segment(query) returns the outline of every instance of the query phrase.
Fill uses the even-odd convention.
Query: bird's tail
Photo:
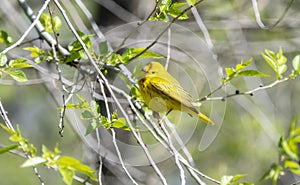
[[[212,125],[214,125],[214,122],[212,121],[205,115],[200,112],[198,113],[198,117],[206,123]]]

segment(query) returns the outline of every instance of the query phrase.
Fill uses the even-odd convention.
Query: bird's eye
[[[150,73],[154,74],[157,72],[153,71]]]

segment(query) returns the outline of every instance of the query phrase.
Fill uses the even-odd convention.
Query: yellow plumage
[[[142,69],[143,73],[141,77],[138,82],[140,88],[141,94],[145,102],[149,108],[156,112],[166,112],[166,115],[173,110],[177,110],[188,113],[193,116],[196,116],[205,122],[209,124],[214,124],[208,117],[198,111],[192,104],[192,99],[189,93],[184,90],[178,81],[169,74],[160,63],[156,62],[150,62]]]

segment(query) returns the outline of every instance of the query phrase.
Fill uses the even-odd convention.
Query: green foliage
[[[145,50],[145,48],[128,48],[127,50],[123,52],[122,57],[121,55],[123,63],[127,63],[130,59],[134,57]],[[145,51],[144,53],[139,56],[139,58],[154,58],[159,59],[157,58],[162,58],[164,57],[154,52],[150,51]]]
[[[27,59],[22,58],[18,58],[14,60],[10,60],[8,63],[8,60],[5,54],[0,54],[0,78],[4,72],[15,80],[19,82],[23,82],[27,81],[27,78],[24,72],[21,70],[20,69],[24,68],[31,67],[31,65],[27,64]]]
[[[1,148],[0,149],[0,154],[2,154],[14,149],[16,149],[20,146],[18,145],[11,145]]]
[[[3,31],[5,30],[0,30],[0,43],[5,43],[7,45],[11,44],[13,42],[13,38],[8,35],[7,32]]]
[[[62,22],[58,16],[55,16],[51,18],[52,17],[48,14],[44,13],[40,16],[40,19],[39,20],[45,29],[45,31],[49,33],[53,33],[54,31],[54,33],[58,32],[62,24]]]
[[[176,3],[178,2],[173,3],[172,0],[162,0],[157,7],[157,11],[158,10],[154,15],[150,17],[150,20],[158,20],[166,22],[168,21],[168,16],[175,17],[173,18],[178,17],[179,20],[184,20],[188,19],[188,17],[186,13],[183,13],[185,7],[186,8],[188,5],[189,2],[192,5],[196,4],[194,0],[189,0],[187,4],[187,2]]]
[[[290,172],[295,174],[300,175],[299,154],[297,145],[300,141],[300,127],[296,128],[296,122],[295,120],[291,122],[289,130],[288,135],[287,137],[281,136],[278,143],[279,153],[279,162],[277,163],[273,163],[268,171],[263,175],[262,179],[266,180],[267,179],[271,179],[273,185],[276,185],[278,178],[286,172]]]
[[[68,49],[70,53],[70,54],[65,61],[66,63],[71,62],[75,60],[83,59],[86,60],[87,58],[87,56],[85,52],[82,47],[82,46],[78,40],[76,40],[74,41],[68,45]],[[92,38],[93,34],[85,34],[79,31],[77,31],[78,34],[85,45],[90,53],[92,54],[90,55],[94,55],[94,52],[92,47],[91,36]]]
[[[114,128],[116,128],[128,131],[131,129],[128,127],[124,118],[118,118],[117,113],[115,112],[114,111],[111,115],[111,120],[110,120],[106,117],[100,114],[100,108],[98,104],[93,100],[89,103],[81,96],[77,94],[77,96],[80,101],[76,104],[68,104],[67,103],[66,108],[70,109],[71,108],[80,109],[81,113],[80,117],[82,120],[86,120],[90,123],[87,128],[86,132],[86,136],[101,126],[107,129]],[[59,108],[63,108],[63,106]]]
[[[239,182],[237,181],[246,176],[246,174],[238,174],[240,175],[230,176],[223,176],[221,179],[220,185],[253,185],[252,183],[246,182]]]
[[[38,48],[40,47],[35,46],[31,47],[26,47],[22,49],[24,50],[32,52],[30,53],[30,57],[35,58],[34,61],[34,62],[38,64],[44,61],[49,61],[53,60],[53,58],[51,54],[46,52],[42,49]]]
[[[221,78],[221,82],[223,85],[227,83],[233,79],[234,78],[241,76],[247,76],[258,77],[262,77],[269,76],[265,74],[256,70],[250,69],[246,70],[242,70],[246,68],[247,68],[252,61],[252,59],[248,59],[247,61],[243,62],[243,61],[235,66],[235,68],[225,68],[226,76],[225,78]]]
[[[287,70],[287,65],[285,63],[287,62],[287,58],[283,55],[282,49],[280,48],[278,53],[276,53],[267,49],[265,49],[265,53],[263,53],[261,54],[264,59],[268,64],[275,72],[276,74],[276,78],[279,80],[283,78],[283,76],[282,76]]]
[[[9,139],[14,142],[18,143],[18,145],[10,145],[6,147],[0,149],[0,154],[7,152],[13,149],[21,148],[27,154],[28,158],[20,167],[30,167],[38,165],[44,165],[48,167],[53,169],[58,170],[63,178],[64,184],[71,185],[75,172],[80,172],[96,182],[97,180],[94,174],[95,171],[88,166],[82,164],[77,160],[71,157],[67,156],[61,156],[58,147],[56,146],[53,151],[49,150],[46,146],[42,145],[42,155],[37,157],[36,152],[36,148],[24,138],[23,138],[18,127],[16,132],[7,127],[1,124],[1,126],[5,131],[11,135]]]

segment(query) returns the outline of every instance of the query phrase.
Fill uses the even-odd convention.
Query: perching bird
[[[186,92],[177,80],[171,76],[159,62],[150,62],[142,69],[143,73],[141,77],[138,82],[140,89],[141,94],[145,102],[149,108],[158,113],[162,112],[166,112],[166,116],[173,110],[177,110],[188,113],[189,115],[196,116],[205,122],[209,124],[214,124],[209,118],[197,110],[192,104],[192,98],[190,94]]]

